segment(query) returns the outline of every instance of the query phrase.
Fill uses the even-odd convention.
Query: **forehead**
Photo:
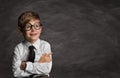
[[[31,19],[28,23],[32,24],[36,23],[40,23],[40,20],[36,19]]]

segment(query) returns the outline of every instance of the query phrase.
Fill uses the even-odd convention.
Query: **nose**
[[[31,26],[31,31],[34,31],[35,29],[34,25]]]

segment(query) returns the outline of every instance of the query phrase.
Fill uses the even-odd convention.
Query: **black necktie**
[[[28,61],[33,62],[34,62],[35,56],[35,50],[34,52],[35,47],[33,46],[29,46],[29,52]]]

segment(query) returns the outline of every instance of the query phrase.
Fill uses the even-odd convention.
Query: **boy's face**
[[[40,25],[40,20],[33,19],[29,21],[26,25],[24,29],[24,30],[23,34],[26,40],[32,43],[33,43],[37,40],[39,39],[42,29],[42,27]]]

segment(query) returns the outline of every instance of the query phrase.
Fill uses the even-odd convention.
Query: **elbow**
[[[47,71],[42,72],[45,74],[49,74],[51,72],[49,70]]]
[[[21,73],[19,71],[19,74],[17,70],[15,71],[13,71],[13,76],[16,77],[21,77]]]
[[[24,77],[19,73],[14,72],[13,75],[15,78],[22,77]]]
[[[19,76],[15,74],[12,76],[17,77]]]
[[[13,71],[13,76],[16,77],[20,77],[20,73],[18,73],[15,71],[14,73]]]
[[[41,73],[45,74],[49,74],[51,72],[49,71],[44,71]]]
[[[44,74],[49,74],[51,72],[51,68],[47,68],[44,72]]]
[[[13,75],[15,77],[19,77],[19,75],[14,72]]]
[[[51,68],[49,68],[47,73],[50,73],[51,72]]]
[[[13,75],[14,77],[18,77],[18,74],[17,74],[15,69],[13,69]]]
[[[46,72],[48,75],[50,73],[52,68],[52,64],[46,67],[47,71]]]

